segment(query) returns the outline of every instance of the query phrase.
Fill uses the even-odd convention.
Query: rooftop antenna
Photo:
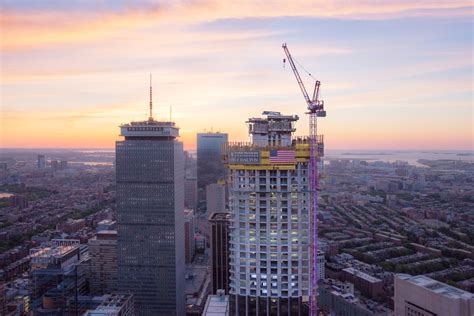
[[[170,122],[172,122],[172,105],[170,105]]]
[[[153,112],[152,95],[152,75],[150,72],[150,93],[149,110],[150,112],[149,121],[153,121],[153,115],[152,110]]]

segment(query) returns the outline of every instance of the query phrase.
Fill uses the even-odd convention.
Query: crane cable
[[[317,81],[317,80],[310,72],[306,70],[302,64],[296,59],[292,56],[293,60],[300,66],[302,70],[310,76],[313,80]]]

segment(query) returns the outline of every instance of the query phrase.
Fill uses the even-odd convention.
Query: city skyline
[[[93,6],[80,1],[41,3],[30,1],[3,1],[1,17],[1,104],[2,111],[0,148],[113,148],[114,141],[118,140],[117,125],[130,121],[147,119],[148,74],[153,72],[156,119],[169,119],[171,104],[173,119],[181,129],[185,149],[196,149],[196,133],[211,129],[229,134],[231,141],[246,140],[246,131],[240,124],[249,114],[255,116],[268,109],[298,114],[301,119],[297,126],[300,136],[307,133],[306,107],[289,67],[283,68],[281,43],[287,42],[295,58],[317,78],[322,80],[322,91],[331,119],[320,123],[326,134],[326,149],[373,149],[472,150],[472,4],[467,1],[430,1],[418,2],[392,1],[374,6],[364,1],[348,5],[344,2],[304,2],[257,4],[245,2],[237,6],[222,1],[163,3],[148,1],[128,2],[105,1]],[[306,85],[312,83],[302,71]]]

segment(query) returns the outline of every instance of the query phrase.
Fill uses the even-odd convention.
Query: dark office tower
[[[217,294],[217,290],[220,289],[224,290],[226,294],[229,294],[229,279],[230,275],[229,268],[230,270],[229,262],[230,264],[229,251],[229,235],[230,213],[212,213],[209,219],[211,234],[210,240],[212,280],[212,294]]]
[[[183,144],[175,139],[179,136],[179,130],[175,123],[155,121],[150,115],[150,120],[121,125],[121,134],[125,139],[116,143],[117,220],[118,240],[118,289],[120,293],[133,293],[138,315],[184,315],[185,300],[184,277],[184,159]]]
[[[206,186],[212,183],[217,183],[218,180],[225,179],[225,169],[223,164],[221,155],[222,153],[222,147],[228,140],[228,135],[224,133],[197,133],[197,168],[198,190],[198,201],[201,202],[206,200]]]

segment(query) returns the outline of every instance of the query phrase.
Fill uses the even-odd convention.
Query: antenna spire
[[[152,74],[150,74],[150,94],[149,109],[150,113],[149,120],[152,121],[153,121],[153,112],[152,95]]]

